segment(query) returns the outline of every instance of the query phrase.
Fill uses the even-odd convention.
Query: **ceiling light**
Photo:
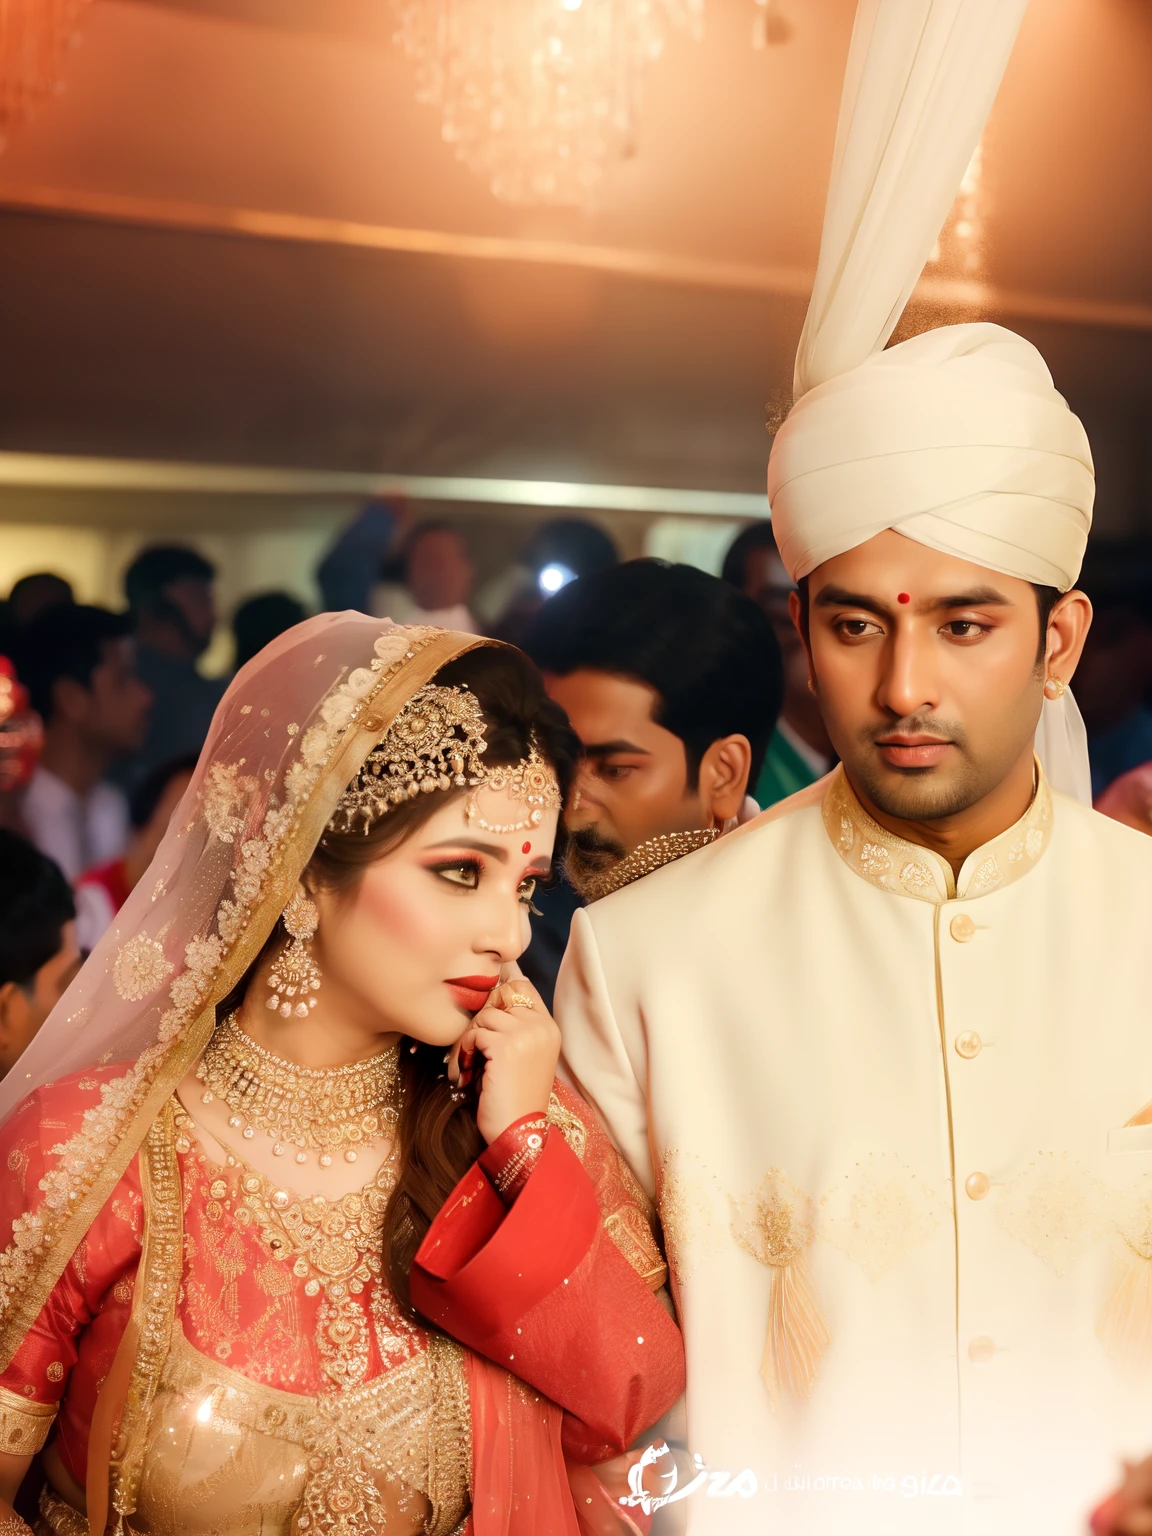
[[[702,30],[703,0],[457,0],[393,0],[398,20],[397,41],[416,62],[419,98],[440,110],[443,138],[470,169],[484,177],[497,197],[515,203],[590,206],[607,168],[637,152],[643,70],[662,55],[668,33],[678,27],[697,37]]]

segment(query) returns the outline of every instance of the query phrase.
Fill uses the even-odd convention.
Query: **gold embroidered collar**
[[[935,904],[957,899],[972,899],[1012,883],[1033,868],[1049,844],[1053,820],[1052,797],[1044,775],[1037,762],[1037,788],[1027,812],[1014,825],[968,856],[956,878],[949,863],[931,850],[898,837],[875,822],[861,806],[840,766],[834,771],[822,805],[824,823],[832,843],[846,864],[870,884],[892,893]]]

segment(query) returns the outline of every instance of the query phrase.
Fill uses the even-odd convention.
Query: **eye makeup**
[[[485,867],[482,859],[473,854],[454,859],[440,859],[423,866],[429,873],[441,879],[446,883],[465,889],[477,889]],[[452,879],[453,874],[464,877],[459,879]]]

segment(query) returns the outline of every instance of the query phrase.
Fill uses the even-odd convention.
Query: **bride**
[[[665,1274],[645,1201],[584,1104],[554,1078],[560,1038],[541,1002],[517,972],[535,883],[548,875],[560,807],[573,770],[570,733],[520,652],[440,630],[402,628],[349,614],[321,616],[285,634],[239,674],[220,707],[194,779],[152,867],[0,1093],[0,1532],[28,1530],[13,1506],[54,1536],[113,1530],[151,1536],[573,1535],[640,1529],[623,1501],[631,1445],[682,1393],[680,1335],[657,1294]],[[37,1506],[20,1487],[37,1452],[44,1479]]]

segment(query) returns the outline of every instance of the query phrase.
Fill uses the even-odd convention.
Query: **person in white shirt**
[[[1085,733],[1069,688],[1089,628],[1091,604],[1077,588],[1095,489],[1089,441],[1033,345],[996,324],[950,325],[886,346],[976,145],[1024,9],[1024,0],[861,0],[849,60],[816,284],[796,362],[795,402],[771,449],[768,490],[780,554],[798,588],[790,604],[840,767],[743,828],[576,914],[555,1005],[568,1068],[659,1208],[688,1362],[684,1446],[691,1459],[676,1488],[692,1536],[1077,1536],[1124,1455],[1145,1450],[1152,1414],[1152,949],[1147,942],[1152,842],[1092,810]]]
[[[127,801],[121,791],[104,780],[113,762],[140,748],[147,726],[151,695],[134,670],[134,651],[128,619],[97,607],[79,605],[49,610],[20,633],[16,658],[17,671],[45,725],[41,760],[24,795],[21,817],[34,843],[74,882],[89,867],[106,863],[124,853],[130,831]]]
[[[429,625],[474,633],[477,624],[469,607],[475,573],[474,566],[464,537],[447,523],[430,522],[416,526],[405,541],[398,560],[398,580],[384,580],[374,587],[371,599],[372,611],[376,616],[389,618],[396,623]]]

